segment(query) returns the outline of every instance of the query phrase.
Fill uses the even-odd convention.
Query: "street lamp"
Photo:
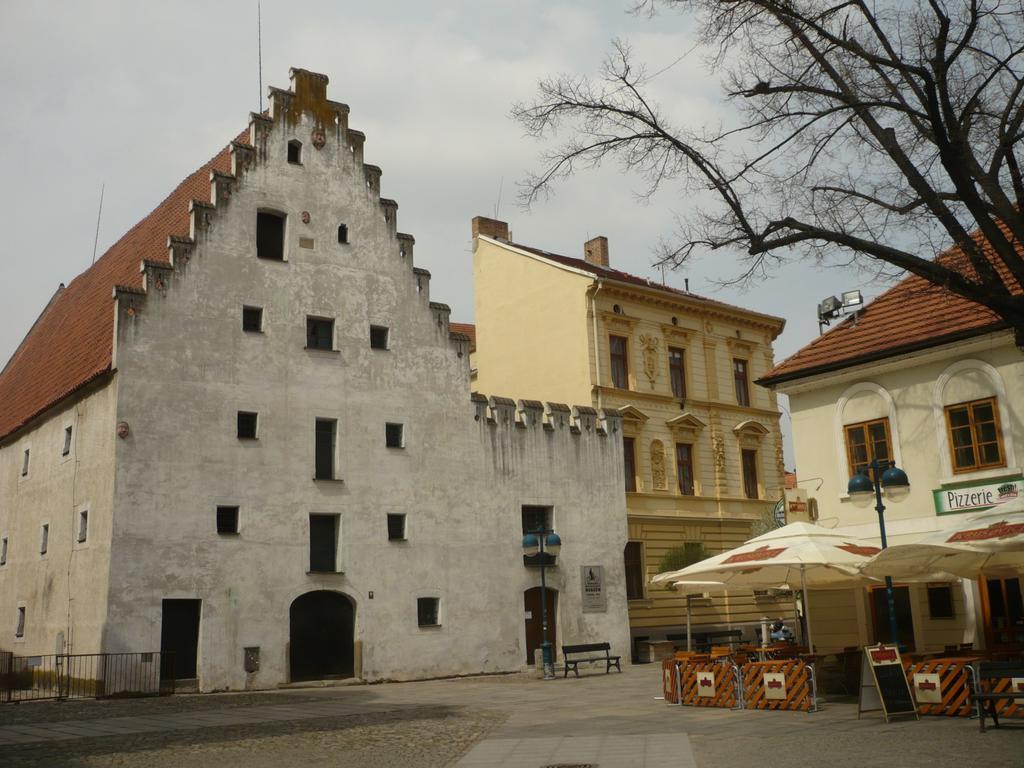
[[[554,679],[554,663],[551,645],[548,639],[548,624],[546,590],[546,578],[545,574],[547,565],[543,556],[547,554],[554,558],[559,554],[561,546],[561,538],[552,530],[542,528],[527,533],[523,538],[522,546],[526,556],[539,555],[538,562],[541,575],[542,638],[543,679]]]
[[[894,501],[903,500],[909,493],[909,479],[904,471],[888,460],[879,461],[875,457],[863,471],[855,475],[848,481],[848,493],[855,503],[865,501],[869,502],[873,491],[876,503],[875,508],[878,515],[881,545],[881,549],[887,548],[887,542],[884,513],[885,509],[882,499],[884,489],[886,497]],[[894,645],[899,646],[898,632],[892,576],[886,576],[885,579],[891,639]]]

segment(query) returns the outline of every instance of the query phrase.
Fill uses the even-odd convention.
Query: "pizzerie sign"
[[[1024,496],[1024,478],[951,489],[941,489],[933,491],[935,510],[938,515],[983,511],[1017,499]]]

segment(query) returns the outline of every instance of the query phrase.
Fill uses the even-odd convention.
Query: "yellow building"
[[[660,639],[683,632],[685,595],[648,584],[670,549],[701,544],[708,555],[736,546],[750,537],[751,526],[783,495],[783,451],[775,393],[752,384],[773,367],[772,343],[783,329],[784,320],[701,297],[609,268],[608,239],[598,236],[584,245],[584,259],[566,257],[511,242],[507,223],[477,216],[473,221],[476,345],[471,363],[477,391],[573,403],[591,402],[598,409],[617,410],[624,416],[624,470],[630,540],[624,553],[632,637]],[[761,616],[792,616],[790,599],[782,594],[735,592],[697,601],[694,619],[699,631],[741,629],[750,640]]]

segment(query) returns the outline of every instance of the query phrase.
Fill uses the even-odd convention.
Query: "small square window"
[[[417,602],[418,626],[423,627],[439,626],[439,598],[433,597],[419,597]]]
[[[41,526],[40,541],[40,554],[45,555],[48,550],[48,544],[49,524],[44,524]]]
[[[263,315],[263,311],[262,307],[243,306],[242,315],[242,328],[244,332],[262,333]]]
[[[389,541],[402,541],[406,540],[406,514],[396,514],[388,513],[387,517],[388,537]]]
[[[78,522],[77,541],[79,543],[86,543],[88,536],[88,530],[89,514],[87,510],[82,510],[79,514]]]
[[[238,439],[245,439],[254,440],[257,436],[257,430],[258,414],[254,412],[247,412],[239,411],[237,414],[237,435]]]
[[[300,141],[296,140],[292,140],[288,142],[287,155],[287,162],[294,164],[301,164],[301,155],[302,145]]]
[[[932,619],[950,619],[954,618],[954,609],[952,588],[949,584],[927,585],[927,595],[929,610],[929,617]]]
[[[8,552],[8,537],[4,536],[0,541],[0,566],[6,565]]]
[[[64,436],[64,440],[62,450],[62,456],[68,456],[71,450],[73,431],[73,427],[69,425],[70,426],[65,427]]]
[[[386,423],[386,447],[391,448],[404,448],[404,429],[402,424],[398,423]]]
[[[349,242],[348,237],[348,228],[346,224],[340,224],[337,231],[338,243],[341,244],[346,244]]]
[[[218,534],[238,534],[239,510],[239,506],[216,506],[216,525]]]
[[[376,349],[387,350],[389,342],[389,327],[370,325],[370,345],[372,349]]]
[[[18,606],[17,611],[17,619],[15,636],[21,639],[24,635],[26,619],[26,608],[23,606]]]
[[[21,473],[21,477],[27,477],[29,472],[30,456],[30,449],[25,449],[23,455],[23,463]]]
[[[306,346],[309,349],[328,350],[333,350],[334,321],[331,319],[315,317],[310,317],[307,317],[307,341]]]

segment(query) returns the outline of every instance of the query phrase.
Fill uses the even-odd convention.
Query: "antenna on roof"
[[[262,45],[261,22],[261,3],[257,2],[258,20],[258,68],[259,90],[259,111],[261,115],[263,111],[262,102]]]
[[[97,217],[96,227],[94,239],[94,246],[91,263],[95,263],[98,241],[98,236],[100,224],[105,187],[105,182],[101,184],[101,192]]]
[[[498,220],[499,216],[500,207],[503,188],[503,175],[499,182],[499,186],[497,198],[497,201],[494,207],[494,219]]]

